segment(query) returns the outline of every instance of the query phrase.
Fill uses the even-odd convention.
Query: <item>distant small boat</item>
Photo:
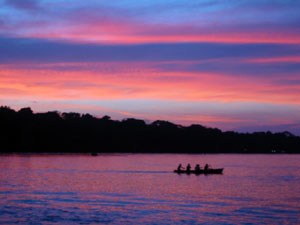
[[[98,156],[98,153],[94,152],[93,153],[92,151],[91,156]]]
[[[197,170],[192,170],[188,171],[184,170],[174,170],[174,173],[182,174],[180,173],[187,174],[222,174],[223,172],[223,168],[220,168],[216,169],[209,169],[205,170],[201,169],[196,171]]]

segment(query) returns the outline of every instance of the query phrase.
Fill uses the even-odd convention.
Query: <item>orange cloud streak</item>
[[[95,71],[89,71],[90,63],[81,70],[60,71],[56,70],[38,68],[34,69],[10,68],[4,66],[0,67],[0,95],[6,98],[20,98],[24,99],[29,98],[49,100],[53,99],[58,100],[95,100],[126,99],[158,99],[188,101],[207,101],[230,102],[244,101],[276,103],[288,103],[299,104],[299,87],[295,86],[293,90],[288,84],[279,84],[271,83],[267,78],[228,76],[220,74],[183,72],[167,72],[152,68],[145,63],[126,64],[118,63],[104,63],[103,66],[118,68],[128,68],[115,73],[108,70],[99,72]]]

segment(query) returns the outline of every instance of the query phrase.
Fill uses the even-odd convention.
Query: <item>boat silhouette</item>
[[[203,170],[205,169],[195,170],[177,170],[177,169],[173,171],[174,173],[181,174],[222,174],[223,172],[223,168],[219,168],[217,169],[211,169]]]

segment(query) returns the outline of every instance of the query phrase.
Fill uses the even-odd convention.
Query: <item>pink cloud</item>
[[[111,99],[158,99],[192,101],[211,101],[228,102],[247,101],[277,103],[288,103],[299,104],[300,101],[298,97],[300,93],[298,86],[292,87],[286,83],[275,82],[275,78],[270,80],[266,77],[227,76],[220,73],[173,72],[164,71],[152,66],[155,63],[141,63],[133,62],[129,63],[96,63],[98,67],[102,67],[102,71],[88,69],[93,67],[94,63],[86,63],[77,65],[82,70],[70,70],[62,71],[48,68],[44,71],[43,66],[39,65],[33,69],[24,69],[20,66],[19,68],[14,68],[10,66],[0,66],[0,87],[2,90],[0,94],[4,95],[8,98],[18,96],[22,98],[31,97],[35,97],[39,99]],[[63,65],[76,65],[76,62]],[[49,64],[54,67],[62,64]],[[11,90],[9,95],[7,90]],[[19,92],[23,92],[21,97]],[[281,78],[276,78],[280,81]],[[16,90],[15,95],[13,90]]]
[[[285,63],[283,62],[299,63],[300,61],[300,56],[287,56],[285,57],[276,57],[260,58],[256,58],[248,59],[244,60],[247,62],[256,63]]]

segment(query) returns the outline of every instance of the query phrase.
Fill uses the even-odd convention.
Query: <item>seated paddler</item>
[[[206,171],[209,169],[209,165],[207,163],[204,168],[205,172]]]
[[[200,165],[198,163],[195,167],[195,171],[198,172],[200,171]]]
[[[181,171],[183,169],[182,164],[179,164],[177,168],[177,171]]]
[[[189,163],[186,168],[186,170],[188,173],[191,169],[191,165]]]

